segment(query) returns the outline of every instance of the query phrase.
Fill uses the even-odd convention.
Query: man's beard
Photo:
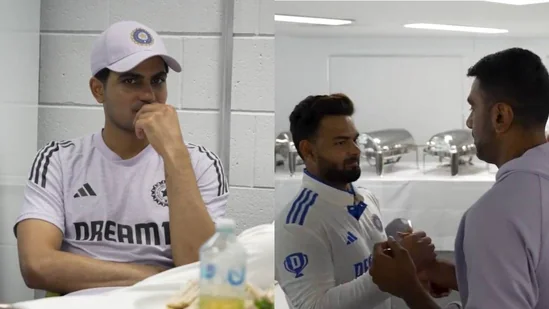
[[[110,111],[105,111],[106,117],[108,117],[111,123],[117,128],[123,131],[130,133],[135,133],[135,127],[133,121],[131,123],[127,121],[126,122],[118,121],[115,116],[114,116],[112,111],[108,110]]]
[[[482,135],[484,136],[482,140],[477,139],[475,142],[475,145],[477,153],[477,157],[481,160],[487,163],[491,164],[495,164],[495,160],[496,142],[495,144],[496,134],[492,128],[487,128]]]
[[[343,169],[338,168],[337,164],[335,164],[319,156],[318,161],[318,168],[320,176],[327,182],[336,185],[345,185],[354,182],[360,178],[361,172],[360,165],[347,169],[343,168]],[[345,160],[343,166],[354,163],[355,162],[359,163],[359,158],[350,158]]]

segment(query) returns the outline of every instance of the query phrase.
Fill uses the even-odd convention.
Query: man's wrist
[[[190,155],[186,146],[183,142],[181,145],[176,145],[168,147],[160,154],[166,165],[173,165],[177,166],[186,161],[190,162]]]
[[[438,260],[427,269],[426,270],[427,274],[429,278],[434,278],[430,280],[440,286],[454,290],[458,292],[458,285],[457,283],[455,265],[448,261],[442,260]]]
[[[431,309],[438,308],[432,299],[419,280],[415,281],[407,290],[406,294],[402,295],[402,298],[407,305],[412,309]],[[432,306],[435,305],[435,307]]]

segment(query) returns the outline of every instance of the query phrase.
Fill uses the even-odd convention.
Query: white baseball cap
[[[129,71],[145,60],[155,56],[161,56],[168,66],[173,70],[177,72],[181,72],[181,67],[177,60],[168,55],[164,44],[161,37],[152,29],[144,25],[134,21],[121,21],[111,25],[108,29],[106,29],[94,43],[91,55],[91,70],[93,75],[105,68],[120,73]]]

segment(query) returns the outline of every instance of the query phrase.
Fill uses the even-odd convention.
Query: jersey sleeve
[[[277,221],[275,231],[275,267],[276,279],[290,301],[293,308],[298,309],[337,309],[372,308],[378,306],[391,296],[381,291],[373,282],[368,272],[349,282],[336,286],[334,271],[329,245],[307,227],[294,225],[284,225]]]
[[[197,169],[199,173],[197,176],[197,184],[204,202],[213,221],[225,216],[229,195],[228,185],[223,166],[217,155],[203,146],[193,145],[201,156],[197,163]]]
[[[14,226],[14,233],[17,238],[16,228],[18,223],[24,220],[31,219],[39,219],[51,223],[61,230],[63,234],[65,231],[65,218],[63,196],[62,174],[61,163],[59,153],[61,148],[69,146],[71,142],[51,142],[38,151],[32,164],[24,191],[23,204],[19,215]]]

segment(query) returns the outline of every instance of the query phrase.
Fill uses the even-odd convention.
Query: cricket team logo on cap
[[[134,30],[133,30],[131,34],[132,39],[136,44],[143,45],[152,45],[154,41],[154,40],[152,36],[149,32],[142,28],[138,28]]]

